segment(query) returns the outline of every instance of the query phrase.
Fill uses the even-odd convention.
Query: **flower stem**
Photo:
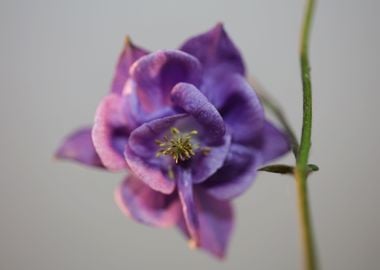
[[[311,220],[310,216],[308,195],[307,184],[307,175],[305,171],[301,169],[296,168],[294,173],[296,182],[297,198],[297,203],[299,216],[300,230],[300,237],[302,242],[304,261],[304,270],[314,270],[318,269],[317,265],[317,261],[313,238],[313,234]]]
[[[308,178],[307,168],[311,143],[312,117],[312,91],[309,60],[308,54],[310,30],[315,4],[315,0],[307,0],[303,23],[301,36],[300,55],[301,73],[303,89],[303,121],[301,139],[294,174],[296,182],[297,192],[297,205],[298,205],[301,239],[303,244],[304,260],[304,269],[311,270],[317,270],[317,263],[316,254],[314,246],[313,234],[309,206],[307,183],[307,176]]]
[[[303,24],[301,37],[300,56],[301,71],[303,90],[303,122],[301,139],[299,152],[299,156],[297,160],[298,167],[306,167],[308,160],[311,143],[312,115],[312,90],[311,81],[309,60],[308,56],[308,52],[309,36],[313,12],[315,4],[315,0],[307,0],[307,4]]]

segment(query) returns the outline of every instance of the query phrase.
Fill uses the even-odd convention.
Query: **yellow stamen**
[[[175,163],[179,163],[181,161],[185,161],[189,159],[195,155],[195,146],[192,142],[192,137],[199,133],[195,130],[185,133],[181,133],[177,127],[170,128],[171,136],[170,140],[168,136],[164,136],[162,140],[156,140],[156,144],[161,148],[156,154],[157,157],[165,155],[169,155],[174,159]]]

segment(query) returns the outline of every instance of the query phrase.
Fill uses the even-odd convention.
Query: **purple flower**
[[[121,209],[129,216],[142,223],[159,227],[177,226],[194,246],[201,248],[220,258],[224,257],[233,227],[234,218],[231,200],[242,193],[251,185],[258,167],[288,152],[290,147],[286,136],[265,119],[262,105],[255,93],[244,77],[245,70],[241,55],[224,30],[223,25],[219,24],[211,30],[188,40],[177,50],[164,50],[151,53],[134,45],[128,39],[120,57],[110,93],[102,100],[97,110],[93,127],[85,128],[75,132],[67,138],[57,152],[57,157],[79,161],[87,165],[102,167],[111,171],[128,170],[129,174],[116,191],[116,200]]]

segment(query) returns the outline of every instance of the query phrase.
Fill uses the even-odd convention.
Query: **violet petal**
[[[130,175],[124,180],[115,192],[115,199],[117,204],[124,213],[137,221],[148,225],[160,227],[169,227],[176,224],[181,215],[181,207],[177,195],[166,195],[151,189],[139,179],[132,175]]]
[[[175,182],[167,176],[167,168],[165,168],[159,163],[150,162],[150,160],[143,158],[138,155],[127,145],[124,152],[125,158],[132,172],[140,179],[152,189],[160,192],[166,194],[170,194],[174,191],[175,187]]]
[[[173,86],[180,82],[186,82],[199,85],[201,80],[201,67],[199,62],[197,59],[190,55],[178,50],[165,50],[152,53],[139,59],[139,60],[135,62],[130,70],[131,80],[134,82],[129,86],[136,88],[136,92],[142,109],[146,114],[155,113],[170,105],[170,92]]]
[[[226,160],[222,168],[221,168],[213,175],[201,184],[208,193],[221,200],[229,200],[234,198],[241,194],[250,187],[255,178],[257,168],[261,163],[261,157],[259,152],[255,149],[236,144],[232,144]]]
[[[185,42],[180,48],[183,51],[195,56],[205,68],[207,73],[213,69],[222,69],[231,72],[236,72],[244,75],[245,69],[242,58],[238,50],[225,31],[223,25],[220,23],[207,32],[203,33],[192,38]]]
[[[289,137],[282,131],[276,127],[271,123],[269,121],[265,121],[264,127],[262,132],[261,132],[260,136],[254,139],[254,147],[258,149],[261,152],[263,164],[264,164],[273,160],[280,157],[285,154],[289,151],[291,147]]]
[[[153,189],[167,194],[172,193],[175,186],[175,181],[168,176],[168,172],[171,168],[173,161],[169,158],[161,157],[157,157],[156,154],[159,148],[156,144],[156,140],[161,139],[170,128],[176,125],[176,122],[187,117],[187,114],[178,114],[154,120],[143,124],[131,132],[128,143],[128,145],[125,150],[125,158],[131,170],[143,181]]]
[[[174,164],[171,159],[158,158],[156,155],[158,148],[156,144],[156,140],[161,139],[170,128],[181,124],[181,120],[186,120],[189,116],[186,114],[177,114],[172,116],[162,118],[143,124],[134,130],[130,135],[128,143],[129,147],[139,158],[145,165],[153,170],[155,169],[161,172],[167,169]],[[199,183],[205,180],[219,169],[223,164],[228,152],[231,139],[227,133],[222,140],[219,140],[218,144],[206,145],[210,147],[210,152],[206,155],[199,153],[191,159],[191,166],[192,178],[194,183]],[[149,179],[153,180],[154,178],[146,176],[148,178],[140,177],[143,179]],[[129,165],[132,162],[128,162]]]
[[[187,231],[191,239],[195,245],[199,245],[199,237],[198,232],[199,228],[199,224],[196,207],[195,208],[194,200],[192,180],[190,171],[185,169],[179,168],[176,171],[176,177],[179,197],[181,202],[183,215],[186,223]]]
[[[198,231],[199,239],[198,246],[221,260],[225,257],[234,225],[234,217],[232,205],[229,201],[218,200],[208,194],[200,188],[196,188],[194,191],[199,223]],[[177,225],[185,235],[186,237],[190,237],[189,231],[188,231],[182,218]]]
[[[244,77],[238,74],[233,74],[233,75],[221,73],[221,74],[208,77],[203,86],[202,91],[210,101],[218,109],[224,120],[228,131],[232,136],[232,141],[235,142],[245,144],[250,142],[262,129],[264,122],[264,110],[257,96]]]
[[[143,158],[149,159],[150,158],[154,158],[158,148],[157,149],[156,140],[161,138],[170,128],[174,126],[178,120],[183,119],[188,115],[183,113],[157,119],[143,124],[137,128],[132,131],[129,138],[129,147],[138,155]]]
[[[186,112],[192,115],[196,119],[198,123],[202,125],[207,133],[208,141],[219,141],[224,135],[226,131],[225,126],[223,119],[217,110],[198,89],[194,86],[190,84],[186,83],[179,83],[172,89],[171,96],[173,103],[181,108]]]
[[[199,153],[199,154],[195,156],[192,160],[192,177],[193,183],[200,183],[206,180],[215,173],[218,169],[222,167],[229,152],[231,141],[231,136],[227,133],[220,144],[210,147],[210,151],[206,154]]]
[[[104,167],[98,155],[95,150],[92,140],[91,135],[91,128],[87,127],[86,128],[82,128],[75,131],[65,138],[65,139],[55,154],[55,157],[62,159],[72,160],[76,161],[85,165],[99,167],[104,168]]]
[[[116,68],[115,73],[112,84],[111,91],[116,94],[122,94],[126,82],[129,77],[129,70],[132,64],[137,60],[149,52],[144,49],[140,48],[136,46],[131,42],[130,38],[127,37],[126,39],[124,48],[120,55]]]

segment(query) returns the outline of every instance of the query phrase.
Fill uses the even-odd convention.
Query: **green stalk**
[[[303,89],[303,122],[301,139],[299,152],[299,156],[297,160],[297,165],[300,167],[305,167],[307,166],[311,143],[312,115],[312,91],[309,60],[308,55],[309,40],[311,24],[315,2],[314,0],[307,0],[307,3],[305,15],[303,23],[301,38],[300,55],[301,72]]]
[[[297,203],[299,214],[300,230],[304,256],[304,269],[311,270],[317,270],[317,264],[316,253],[314,245],[312,225],[311,220],[309,206],[307,182],[308,173],[307,172],[307,168],[311,143],[312,117],[312,91],[309,60],[308,54],[310,30],[315,4],[315,0],[307,0],[306,10],[305,11],[301,36],[300,57],[302,83],[303,87],[303,121],[301,139],[294,174],[296,182],[297,192]]]

